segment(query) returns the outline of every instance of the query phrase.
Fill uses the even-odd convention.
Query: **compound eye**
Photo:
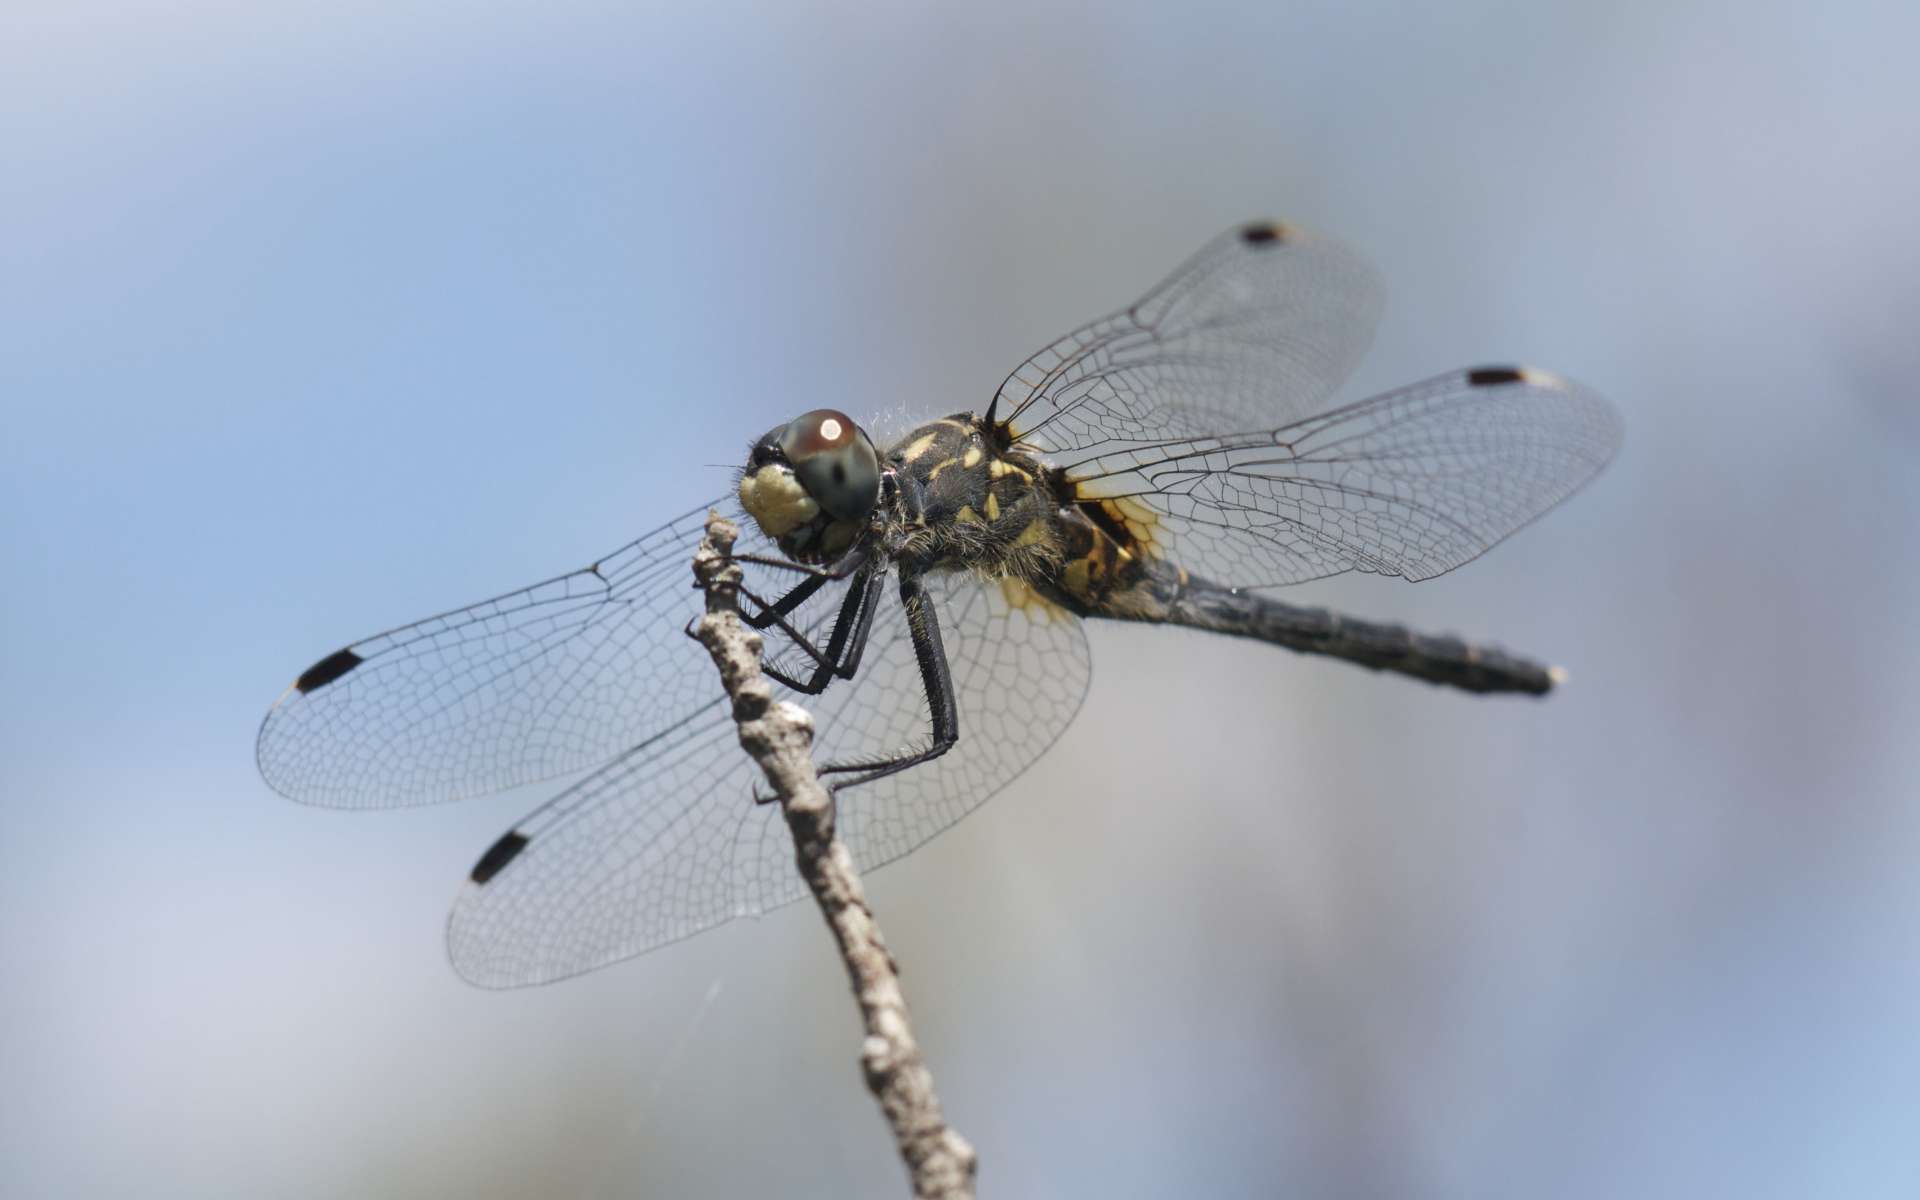
[[[839,520],[864,522],[877,500],[879,488],[878,456],[866,434],[848,416],[835,410],[822,409],[808,412],[788,424],[778,440],[782,451],[807,493],[826,511]]]

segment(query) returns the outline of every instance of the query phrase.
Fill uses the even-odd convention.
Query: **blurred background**
[[[1030,350],[1135,296],[1222,227],[1270,213],[1337,235],[1380,266],[1391,308],[1347,399],[1467,363],[1523,359],[1586,381],[1623,410],[1626,450],[1593,487],[1469,568],[1427,585],[1352,578],[1287,596],[1485,638],[1568,665],[1573,682],[1549,702],[1486,701],[1190,633],[1095,627],[1092,697],[1058,748],[971,820],[870,882],[951,1118],[980,1149],[983,1196],[1911,1197],[1920,1187],[1919,561],[1916,557],[1920,163],[1911,4],[1354,4],[1134,5],[135,4],[23,1],[0,13],[0,1063],[0,1155],[15,1196],[886,1196],[905,1180],[857,1067],[858,1022],[818,915],[797,906],[568,983],[510,994],[471,990],[444,963],[443,912],[476,854],[552,788],[407,813],[304,809],[270,794],[252,765],[256,722],[297,670],[353,637],[577,566],[724,488],[749,438],[809,407],[930,414],[977,406]]]

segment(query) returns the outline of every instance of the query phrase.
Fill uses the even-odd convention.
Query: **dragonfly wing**
[[[1088,455],[1066,464],[1080,499],[1106,499],[1152,550],[1215,582],[1246,587],[1280,586],[1355,569],[1421,581],[1470,561],[1577,490],[1610,460],[1621,441],[1619,419],[1606,400],[1570,381],[1530,368],[1489,367],[1443,375],[1313,417],[1257,432],[1147,442]]]
[[[578,571],[352,643],[310,667],[268,712],[257,735],[257,762],[268,784],[295,800],[330,807],[375,808],[437,802],[503,789],[602,763],[711,701],[715,686],[703,652],[682,630],[701,609],[689,566],[710,506],[701,506]],[[800,578],[755,568],[753,585],[778,594]],[[771,547],[749,523],[742,529],[741,552],[770,553]]]
[[[1377,275],[1356,254],[1331,239],[1277,223],[1262,222],[1223,233],[1134,306],[1068,334],[1027,360],[1004,381],[989,412],[1016,439],[1049,452],[1084,450],[1141,440],[1190,437],[1287,421],[1315,412],[1349,375],[1370,343],[1382,301]]]
[[[724,700],[718,700],[568,790],[518,824],[484,856],[453,910],[448,928],[449,953],[460,974],[479,984],[503,987],[548,982],[632,956],[728,920],[766,911],[804,895],[791,840],[777,807],[753,803],[759,770],[742,750]],[[961,723],[961,742],[939,760],[837,795],[837,826],[857,865],[868,870],[904,855],[972,811],[1040,756],[1064,730],[1081,705],[1091,670],[1080,622],[1018,590],[957,575],[929,581],[947,644]],[[816,715],[816,762],[864,760],[924,745],[929,731],[925,694],[898,599],[889,591],[857,678],[836,682],[820,697],[798,697]],[[709,665],[701,674],[709,688],[716,686]]]
[[[708,928],[738,914],[732,886],[733,841],[754,814],[751,785],[758,770],[738,745],[737,730],[708,663],[706,681],[716,695],[692,719],[659,733],[563,792],[522,821],[484,854],[450,913],[447,936],[450,959],[460,975],[482,986],[507,987],[569,977]]]

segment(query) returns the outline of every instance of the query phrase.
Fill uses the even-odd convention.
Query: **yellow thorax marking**
[[[981,523],[981,519],[971,506],[962,506],[955,515],[955,521],[962,523]]]
[[[943,469],[956,464],[957,459],[949,458],[937,464],[930,470],[927,476],[928,482],[932,482]]]
[[[966,452],[962,460],[962,465],[968,468],[975,467],[983,456],[983,450],[978,446],[972,446]]]
[[[1017,474],[1024,480],[1031,480],[1031,475],[1025,470],[1002,459],[995,459],[989,469],[990,477],[997,479],[1009,474]]]
[[[1090,564],[1085,557],[1073,561],[1065,566],[1062,577],[1065,588],[1074,595],[1084,595],[1088,592],[1091,578]]]
[[[1047,531],[1042,521],[1036,520],[1029,523],[1016,538],[1013,544],[1016,548],[1040,544],[1047,540]]]
[[[997,497],[990,491],[985,501],[986,514],[989,521],[997,521],[1000,515],[1000,509]]]
[[[937,435],[929,432],[913,442],[901,452],[903,462],[911,462],[927,452],[933,446],[937,439]]]

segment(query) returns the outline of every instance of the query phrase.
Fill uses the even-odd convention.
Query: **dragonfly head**
[[[819,408],[770,431],[754,444],[738,488],[741,505],[768,537],[778,542],[785,553],[799,561],[829,559],[847,548],[869,519],[880,495],[879,459],[867,434],[844,413]]]

